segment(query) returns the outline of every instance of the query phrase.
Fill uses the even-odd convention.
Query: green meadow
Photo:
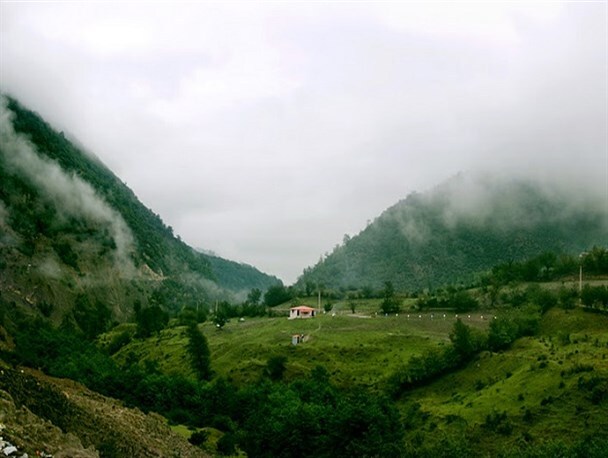
[[[608,426],[605,403],[608,396],[608,315],[576,308],[571,310],[553,308],[543,315],[536,335],[519,338],[509,349],[500,352],[482,351],[465,365],[431,381],[420,388],[407,391],[394,401],[401,413],[405,430],[405,443],[417,450],[461,450],[463,454],[481,452],[489,457],[542,449],[547,457],[563,442],[567,446],[602,433]],[[332,383],[342,388],[363,387],[381,393],[386,381],[397,369],[406,365],[411,357],[421,355],[431,349],[450,346],[449,336],[457,319],[453,312],[438,311],[422,313],[406,309],[397,315],[385,316],[378,313],[377,301],[360,302],[354,315],[346,302],[336,304],[331,312],[318,314],[315,318],[290,320],[286,317],[231,319],[221,330],[209,322],[199,325],[208,341],[214,373],[242,388],[264,377],[269,358],[277,356],[286,358],[284,383],[307,377],[319,365],[327,369]],[[155,365],[161,372],[194,377],[185,348],[187,343],[185,328],[175,325],[148,339],[134,339],[113,356],[119,362],[139,360],[141,365]],[[486,332],[492,319],[510,315],[508,307],[459,315],[465,325]],[[113,334],[129,328],[126,324],[105,335],[104,340],[111,340]],[[303,342],[293,346],[292,335],[303,335]]]
[[[268,358],[279,356],[287,357],[285,379],[289,381],[310,373],[313,368],[320,365],[327,369],[333,382],[344,387],[354,385],[376,388],[393,372],[411,358],[431,348],[446,345],[456,318],[453,312],[418,312],[405,310],[397,315],[385,316],[378,312],[378,301],[361,301],[354,315],[346,303],[337,303],[332,311],[307,319],[288,319],[286,309],[284,317],[232,319],[221,330],[209,322],[199,325],[207,339],[211,353],[212,367],[216,375],[223,376],[240,387],[258,380],[263,376]],[[123,363],[128,360],[156,365],[162,373],[193,376],[186,350],[187,338],[184,326],[176,326],[162,330],[158,335],[147,339],[135,339],[114,355],[117,361]],[[481,329],[487,328],[492,312],[478,312],[461,316],[468,325]],[[124,325],[103,337],[110,341],[113,335],[126,329]],[[296,345],[291,344],[293,335],[303,336],[303,341]]]
[[[534,446],[558,439],[570,443],[606,431],[608,421],[605,400],[608,390],[608,316],[585,311],[552,309],[543,316],[537,336],[521,338],[507,351],[495,353],[484,351],[464,368],[441,378],[433,383],[413,391],[400,400],[400,408],[405,413],[415,410],[422,413],[419,417],[428,419],[408,435],[410,440],[416,438],[427,445],[439,437],[466,438],[492,455],[496,455],[508,444],[508,450],[518,446]]]

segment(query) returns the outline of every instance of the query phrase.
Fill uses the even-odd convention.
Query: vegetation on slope
[[[386,316],[380,311],[387,297],[359,302],[356,314],[347,302],[336,302],[331,312],[308,320],[288,320],[284,317],[232,320],[219,329],[213,323],[194,324],[205,316],[185,312],[163,329],[156,328],[149,337],[138,335],[138,324],[122,325],[102,337],[103,345],[94,344],[70,328],[56,329],[43,322],[33,323],[17,315],[3,323],[14,338],[13,346],[3,352],[4,359],[37,367],[52,375],[73,378],[101,392],[195,429],[190,439],[208,448],[210,431],[221,431],[214,441],[216,453],[233,454],[240,448],[250,456],[410,456],[553,456],[557,449],[565,456],[604,456],[607,446],[605,409],[608,401],[608,368],[605,357],[608,301],[582,306],[582,291],[573,296],[561,294],[570,287],[553,283],[519,285],[510,281],[504,288],[491,310],[477,309],[457,315],[451,304],[422,297],[401,302],[399,315]],[[481,287],[466,291],[480,308],[486,294]],[[596,278],[584,287],[604,292],[604,280]],[[293,333],[305,336],[303,342],[294,346],[291,340]],[[208,378],[207,354],[211,359],[212,379]],[[294,429],[308,434],[294,439]],[[417,310],[423,302],[429,310]],[[20,313],[4,308],[6,314]]]
[[[604,200],[595,199],[591,196],[573,197],[557,188],[547,190],[537,184],[522,180],[507,181],[492,177],[477,178],[460,175],[427,193],[411,195],[387,210],[366,228],[353,238],[345,236],[344,242],[312,267],[305,269],[296,286],[302,289],[309,285],[334,289],[368,285],[377,290],[386,281],[391,281],[396,289],[413,291],[427,289],[460,282],[469,283],[475,274],[486,270],[499,263],[519,260],[547,251],[558,253],[579,253],[597,244],[605,245],[608,232],[608,209]],[[582,206],[577,199],[586,203]]]
[[[420,448],[438,452],[443,447],[462,448],[473,456],[481,451],[492,456],[602,456],[608,449],[606,406],[608,401],[608,364],[606,360],[608,317],[579,310],[564,310],[555,308],[547,312],[540,321],[537,334],[517,340],[511,348],[498,352],[482,352],[460,371],[453,372],[402,397],[399,408],[408,413],[406,440]]]
[[[15,99],[7,98],[8,104],[7,108],[13,113],[12,122],[16,134],[26,136],[39,154],[57,164],[64,173],[77,177],[89,184],[100,197],[125,220],[135,240],[136,247],[132,255],[137,264],[147,264],[152,270],[161,275],[170,275],[184,272],[183,267],[206,278],[214,278],[208,260],[197,253],[173,235],[172,228],[164,224],[161,218],[143,205],[129,188],[98,160],[87,154],[67,140],[62,133],[57,133],[52,127],[36,114],[24,108]],[[31,244],[33,238],[37,235],[36,224],[52,226],[55,219],[53,214],[39,213],[35,207],[13,216],[13,221],[18,224],[28,225],[32,230],[19,232],[26,238],[24,245]],[[28,187],[26,195],[32,196],[29,200],[35,200],[35,186],[3,167],[4,173],[8,173],[11,182],[20,181],[19,185]],[[7,185],[3,185],[3,200],[10,199],[11,205],[15,198],[15,189]],[[60,233],[65,233],[69,226],[60,228]],[[53,212],[47,201],[46,212]],[[18,210],[27,210],[21,206]]]
[[[262,291],[256,286],[240,307],[218,301],[208,310],[213,278],[241,288],[224,262],[211,262],[185,245],[98,161],[83,154],[32,113],[9,101],[17,135],[2,117],[0,168],[0,357],[12,365],[23,364],[56,376],[76,380],[99,392],[196,430],[190,441],[204,444],[208,428],[220,431],[214,447],[219,454],[234,454],[239,447],[251,456],[501,456],[605,456],[608,446],[605,411],[608,400],[608,370],[605,362],[608,290],[601,280],[578,289],[558,283],[582,265],[586,275],[606,275],[606,249],[594,247],[583,259],[554,253],[519,261],[527,253],[587,249],[605,237],[605,215],[589,206],[580,211],[526,183],[485,183],[488,197],[497,186],[500,200],[483,200],[481,213],[458,205],[469,200],[453,198],[459,181],[426,196],[412,196],[388,211],[358,237],[349,239],[294,288],[270,287],[261,306]],[[7,367],[0,377],[0,387],[39,416],[86,439],[108,457],[140,450],[136,436],[159,417],[135,414],[139,427],[110,433],[112,421],[93,421],[87,414],[114,402],[103,398],[89,410],[83,408],[96,394],[81,395],[45,385],[43,376],[31,378]],[[264,316],[269,305],[283,307],[303,301],[297,296],[314,293],[321,284],[333,288],[355,286],[347,302],[324,296],[326,314],[307,321]],[[432,287],[485,269],[473,290],[456,284],[439,290]],[[27,134],[44,158],[19,152],[29,144],[20,135]],[[94,338],[118,319],[136,320],[116,327],[96,342]],[[428,288],[427,293],[405,298],[399,291]],[[303,338],[302,344],[291,345],[294,333]],[[489,269],[496,260],[507,263]],[[532,281],[553,281],[540,286]]]
[[[67,320],[80,327],[90,325],[89,334],[103,332],[112,322],[130,319],[136,304],[144,308],[157,306],[176,313],[185,306],[207,307],[215,300],[257,288],[264,289],[281,282],[251,267],[198,253],[173,234],[173,230],[141,203],[130,189],[96,158],[74,145],[36,114],[21,106],[16,100],[3,96],[1,104],[0,184],[0,295],[33,314],[47,318],[57,323]]]

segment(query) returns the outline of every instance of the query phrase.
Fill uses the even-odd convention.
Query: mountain
[[[596,245],[606,246],[608,242],[608,203],[605,197],[594,196],[591,192],[574,191],[574,186],[541,184],[525,179],[460,174],[428,192],[412,194],[388,209],[357,235],[351,238],[345,236],[345,241],[314,266],[305,269],[295,286],[312,288],[321,283],[325,288],[381,287],[385,281],[390,281],[400,290],[419,290],[473,279],[475,274],[501,263],[533,256],[545,251],[579,253]]]
[[[83,327],[83,320],[92,324],[122,321],[132,315],[134,306],[158,305],[170,311],[176,311],[183,307],[209,304],[218,299],[234,298],[253,288],[265,289],[280,282],[276,277],[269,276],[252,267],[197,252],[173,234],[173,230],[156,214],[142,204],[134,193],[96,157],[67,139],[65,135],[55,130],[37,114],[25,108],[16,100],[2,96],[0,106],[0,303],[11,309],[15,306],[25,313],[43,315],[58,323],[66,320]]]

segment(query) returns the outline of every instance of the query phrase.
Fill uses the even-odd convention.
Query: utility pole
[[[583,271],[583,264],[584,258],[587,254],[588,253],[584,252],[579,255],[579,293],[582,292]]]
[[[321,311],[321,292],[319,286],[318,287],[318,312],[320,315]]]

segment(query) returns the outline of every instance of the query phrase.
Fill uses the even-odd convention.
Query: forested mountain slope
[[[345,237],[344,243],[312,267],[305,269],[297,284],[301,287],[320,284],[328,288],[335,288],[367,285],[378,289],[385,281],[391,281],[399,290],[418,290],[463,281],[470,281],[475,273],[485,270],[496,264],[521,259],[547,251],[577,253],[597,245],[605,246],[608,241],[608,202],[604,196],[569,191],[566,185],[541,185],[525,179],[508,179],[489,176],[482,177],[461,174],[426,193],[414,193],[382,213],[375,221],[353,238]]]
[[[143,205],[129,188],[94,156],[84,151],[55,130],[39,116],[20,105],[16,100],[3,96],[0,105],[0,299],[7,307],[14,304],[27,311],[42,314],[58,322],[67,319],[83,327],[85,321],[104,323],[129,317],[135,304],[142,306],[155,305],[174,310],[189,305],[203,305],[255,287],[264,289],[280,281],[251,267],[201,254],[180,240],[159,216]]]

